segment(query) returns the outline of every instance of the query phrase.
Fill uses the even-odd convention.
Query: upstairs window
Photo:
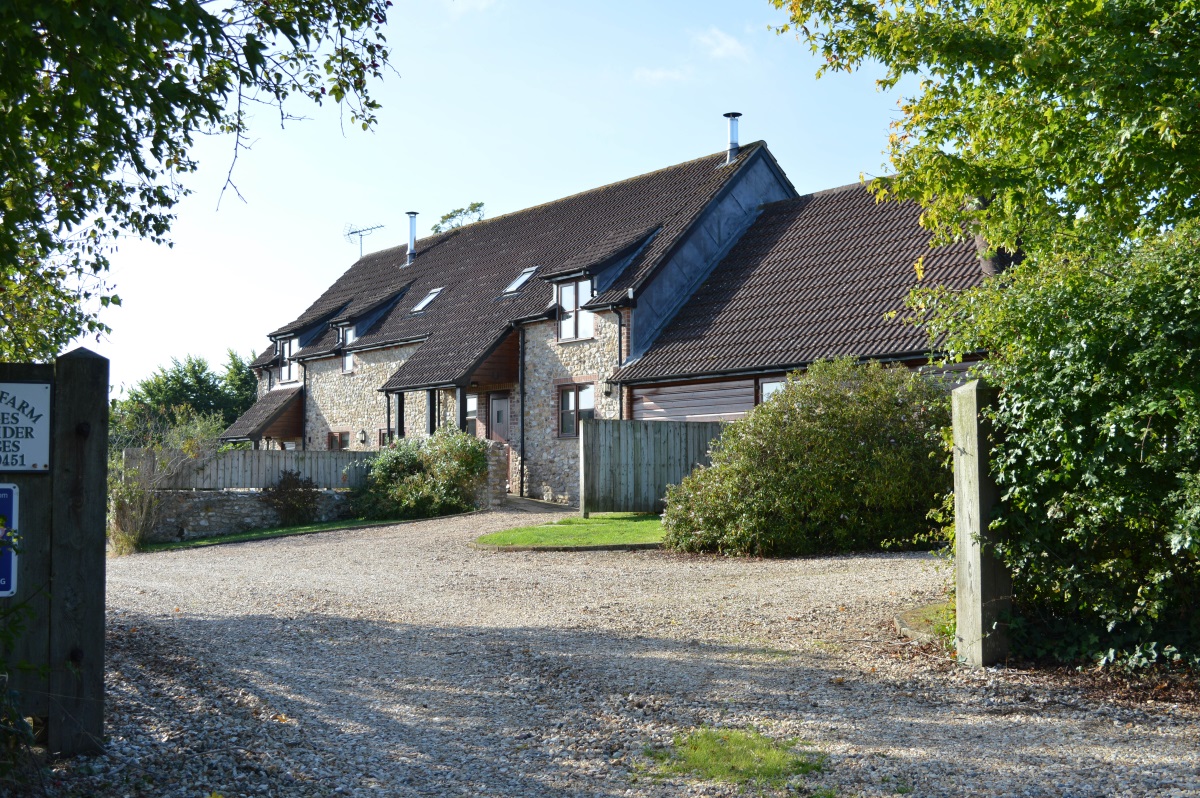
[[[771,397],[783,389],[786,385],[786,378],[761,379],[759,386],[760,394],[760,403],[765,402]]]
[[[415,313],[423,311],[444,289],[442,286],[437,288],[433,289],[413,308],[412,312]]]
[[[342,360],[342,369],[343,373],[353,373],[355,362],[355,353],[345,350],[357,340],[356,328],[352,326],[343,327],[342,336],[343,349]]]
[[[595,389],[592,384],[567,386],[562,388],[559,395],[559,437],[576,437],[579,433],[579,421],[595,418]]]
[[[525,269],[512,281],[506,286],[503,293],[508,294],[514,293],[521,289],[529,280],[538,267],[530,267]]]
[[[584,279],[575,282],[560,284],[558,288],[558,303],[560,307],[559,332],[559,340],[587,339],[593,336],[593,312],[580,308],[593,298],[593,287],[591,279]]]
[[[292,359],[294,339],[289,338],[278,341],[278,349],[281,360],[280,367],[280,382],[289,382],[295,380],[294,371],[294,367]]]

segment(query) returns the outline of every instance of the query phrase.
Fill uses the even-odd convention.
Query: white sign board
[[[0,382],[0,472],[48,472],[50,455],[51,384],[44,382]]]

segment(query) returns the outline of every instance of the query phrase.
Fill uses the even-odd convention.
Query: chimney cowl
[[[726,165],[732,163],[736,158],[739,152],[738,131],[738,119],[742,114],[739,112],[731,112],[723,114],[728,120],[728,144]]]
[[[416,252],[416,219],[418,212],[410,210],[407,214],[409,218],[409,239],[407,253],[406,265],[411,265],[414,260]]]

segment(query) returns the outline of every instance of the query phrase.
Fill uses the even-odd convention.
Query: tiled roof
[[[553,286],[540,278],[583,260],[610,257],[615,249],[629,249],[631,236],[639,243],[655,229],[659,230],[607,292],[619,301],[629,286],[639,287],[730,178],[759,153],[769,158],[761,141],[744,147],[735,163],[725,167],[723,152],[506,215],[478,222],[418,241],[414,264],[406,266],[406,245],[366,255],[356,263],[297,319],[272,335],[294,333],[333,318],[358,319],[385,296],[407,289],[394,308],[354,343],[353,349],[425,339],[385,386],[387,390],[413,389],[460,382],[478,359],[484,356],[515,320],[542,314],[553,299]],[[336,334],[329,329],[310,342],[298,357],[336,350]],[[524,268],[540,266],[539,274],[515,294],[503,295],[503,290]],[[423,313],[412,314],[413,306],[435,288],[445,288]]]
[[[929,233],[918,226],[919,208],[911,204],[877,203],[865,187],[857,184],[766,205],[762,214],[641,358],[618,371],[614,379],[627,382],[793,367],[835,356],[884,357],[922,354],[928,347],[925,329],[885,317],[889,311],[903,311],[904,298],[917,283],[914,263],[924,255],[924,284],[961,289],[977,284],[983,276],[973,243],[962,243],[930,250]]]
[[[266,348],[248,365],[252,368],[264,368],[275,364],[278,360],[278,356],[274,342],[269,342]]]
[[[255,404],[240,417],[220,436],[220,440],[242,440],[258,438],[281,415],[287,410],[291,403],[299,397],[302,391],[302,386],[293,388],[270,391],[262,396]]]

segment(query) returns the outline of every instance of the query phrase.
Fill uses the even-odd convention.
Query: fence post
[[[999,391],[975,380],[954,390],[952,395],[954,459],[956,607],[956,646],[958,659],[974,667],[989,665],[1004,659],[1008,653],[1007,627],[1001,618],[1011,611],[1012,598],[1011,574],[992,550],[998,536],[989,527],[992,511],[998,500],[998,488],[989,470],[992,441],[990,427],[980,412],[995,405]]]
[[[591,423],[586,420],[581,420],[579,434],[579,495],[580,513],[583,518],[588,518],[590,514],[588,501],[591,497],[588,487],[588,480],[593,470],[589,468],[588,447],[588,436],[591,431]]]

